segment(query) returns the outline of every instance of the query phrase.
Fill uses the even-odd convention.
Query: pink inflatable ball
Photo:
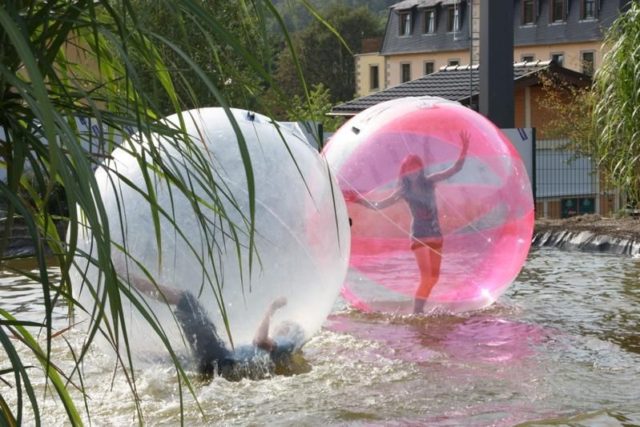
[[[414,155],[422,165],[421,173],[431,177],[452,167],[462,155],[464,138],[469,138],[469,147],[459,170],[447,178],[434,184],[434,198],[443,246],[432,249],[440,259],[439,273],[435,268],[436,283],[427,299],[425,311],[455,312],[479,309],[490,305],[507,289],[519,272],[528,254],[533,230],[534,214],[531,187],[523,162],[505,135],[483,116],[457,103],[434,97],[398,99],[379,104],[360,113],[340,128],[325,147],[324,153],[344,195],[351,220],[352,243],[349,275],[341,293],[352,306],[366,311],[411,312],[421,276],[411,244],[413,216],[403,197],[396,203],[375,210],[369,203],[383,200],[399,189],[402,178],[401,169],[404,160]]]

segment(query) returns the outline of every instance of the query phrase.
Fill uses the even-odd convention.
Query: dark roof
[[[596,0],[595,4],[597,17],[596,19],[581,20],[581,0],[571,0],[567,1],[566,17],[564,22],[558,23],[551,22],[551,1],[536,1],[537,11],[534,25],[522,25],[522,0],[517,0],[514,5],[514,45],[518,46],[596,41],[603,39],[603,29],[610,27],[615,18],[619,16],[620,10],[630,1],[626,0]]]
[[[383,56],[406,53],[422,53],[463,50],[468,50],[470,46],[469,30],[470,12],[465,1],[441,0],[405,0],[390,6],[383,45],[380,52]],[[522,25],[522,0],[515,0],[513,14],[514,46],[546,45],[585,42],[601,40],[603,36],[603,29],[608,28],[623,8],[629,4],[630,0],[596,0],[597,19],[581,19],[581,0],[567,0],[566,20],[559,23],[551,23],[550,0],[537,0],[534,25]],[[456,32],[447,32],[446,8],[456,3],[460,8],[461,28]],[[429,34],[423,34],[425,16],[423,12],[427,8],[436,8],[436,32]],[[411,13],[412,29],[409,35],[400,35],[400,13]]]
[[[459,1],[456,0],[405,0],[398,3],[393,4],[389,9],[398,10],[406,10],[410,9],[414,7],[419,8],[434,7],[440,5],[440,4],[447,5],[451,4],[452,5]]]
[[[453,1],[410,0],[406,0],[390,7],[383,44],[380,53],[384,55],[399,53],[448,51],[453,50],[468,50],[470,45],[468,34],[469,13],[465,2],[459,2],[461,25],[457,32],[447,32],[447,20],[445,14],[446,8],[453,5]],[[435,7],[437,16],[435,33],[423,34],[424,22],[424,9],[428,7]],[[404,13],[409,12],[411,16],[412,27],[410,35],[400,35],[400,12]]]
[[[477,96],[479,87],[479,67],[476,65],[472,67],[466,66],[451,66],[443,67],[439,71],[405,83],[362,97],[350,101],[336,106],[331,110],[330,115],[354,115],[372,106],[385,101],[403,97],[436,96],[465,104],[469,104],[469,99]],[[551,61],[535,61],[533,62],[523,62],[514,64],[514,81],[517,86],[530,86],[539,83],[539,71],[548,70],[570,82],[577,84],[584,84],[590,80],[588,76],[559,66]]]

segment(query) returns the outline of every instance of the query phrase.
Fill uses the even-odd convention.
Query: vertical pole
[[[480,96],[479,111],[499,128],[514,128],[514,103],[513,38],[514,31],[513,8],[514,0],[491,0],[481,2],[480,37],[480,86],[479,90]]]

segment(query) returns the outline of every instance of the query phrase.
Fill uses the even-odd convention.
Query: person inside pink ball
[[[372,201],[355,192],[345,192],[345,199],[362,205],[368,208],[377,210],[386,208],[402,200],[408,205],[412,217],[411,230],[411,249],[414,254],[420,273],[420,279],[415,293],[413,313],[422,313],[426,301],[439,278],[442,255],[443,237],[438,217],[438,209],[436,201],[436,184],[452,176],[461,170],[467,155],[469,143],[469,134],[461,131],[460,136],[462,148],[458,157],[452,166],[444,170],[428,175],[424,171],[424,163],[418,155],[412,154],[405,157],[400,166],[397,189],[387,198],[377,201]]]

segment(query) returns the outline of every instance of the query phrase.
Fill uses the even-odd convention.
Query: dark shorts
[[[412,250],[417,243],[418,247],[422,244],[419,242],[424,242],[442,240],[442,235],[439,223],[438,223],[437,219],[431,218],[422,219],[414,217],[411,228],[412,236]]]
[[[436,252],[440,252],[442,248],[443,244],[443,240],[442,236],[418,237],[411,236],[411,250],[416,250],[421,248],[428,247]]]

